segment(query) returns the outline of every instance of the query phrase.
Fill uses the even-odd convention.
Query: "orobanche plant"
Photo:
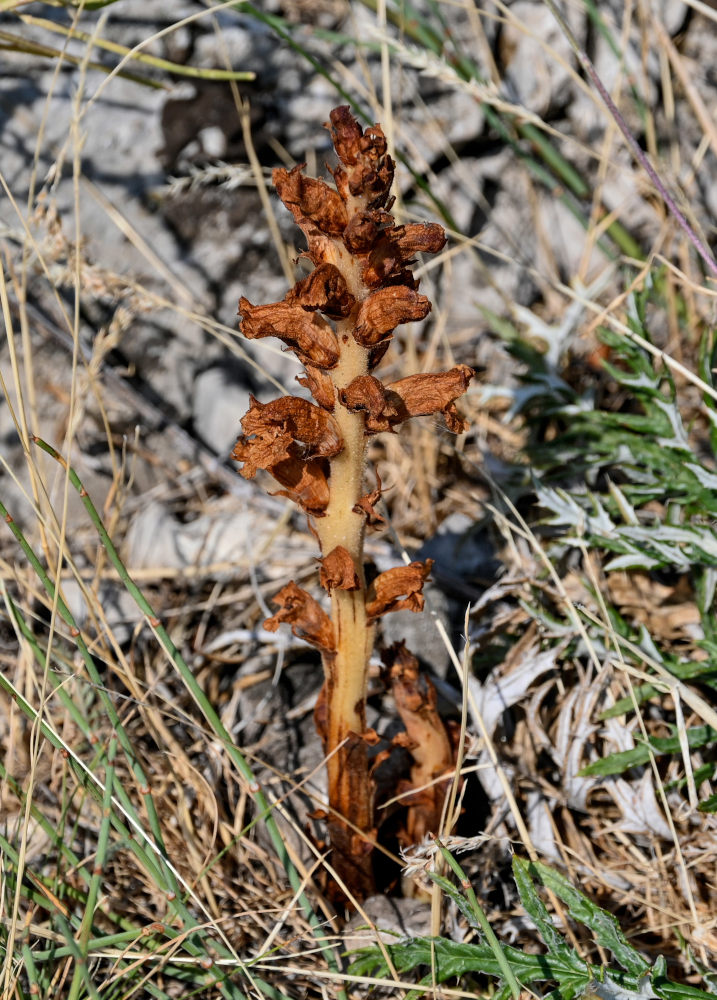
[[[368,755],[379,738],[366,727],[367,675],[377,619],[402,608],[423,610],[422,588],[432,561],[389,569],[367,585],[364,563],[365,530],[381,520],[374,508],[382,491],[379,480],[372,490],[363,483],[367,440],[376,433],[389,432],[412,416],[442,413],[452,432],[465,429],[454,402],[464,393],[474,372],[464,364],[438,374],[416,374],[385,385],[374,374],[399,324],[424,319],[432,307],[408,268],[416,252],[438,252],[446,243],[442,226],[433,223],[396,225],[390,211],[394,166],[380,125],[363,131],[346,106],[331,111],[329,128],[340,165],[332,172],[335,186],[303,175],[303,166],[273,171],[275,189],[307,239],[312,272],[296,283],[281,302],[255,306],[243,297],[239,305],[241,333],[249,339],[279,337],[305,367],[299,380],[315,401],[288,395],[264,404],[253,398],[232,456],[242,463],[241,475],[253,479],[258,469],[267,470],[282,487],[278,492],[301,506],[321,547],[320,583],[330,596],[330,613],[292,580],[272,600],[279,609],[264,625],[274,632],[282,622],[321,651],[326,680],[314,714],[328,762],[329,830],[333,866],[350,891],[360,898],[373,890],[372,853],[376,835],[372,770],[386,754]],[[384,664],[406,731],[397,741],[413,753],[411,779],[402,790],[409,805],[402,835],[412,841],[437,828],[446,784],[435,779],[450,772],[453,754],[447,734],[435,708],[435,691],[402,643],[384,652]]]

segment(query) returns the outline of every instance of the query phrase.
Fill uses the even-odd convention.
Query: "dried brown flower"
[[[285,297],[285,301],[291,304],[297,304],[308,310],[320,310],[325,314],[333,318],[344,318],[349,315],[355,303],[354,297],[349,293],[345,278],[336,266],[330,263],[323,263],[318,266],[305,278],[295,284]]]
[[[272,603],[280,608],[273,616],[264,622],[264,628],[274,633],[282,622],[290,623],[293,635],[303,639],[327,653],[334,653],[336,646],[331,620],[315,599],[292,580],[273,597]]]
[[[383,653],[384,664],[388,667],[392,693],[406,732],[396,737],[395,742],[411,751],[413,762],[411,769],[411,781],[404,783],[400,791],[402,800],[407,806],[405,829],[401,838],[405,846],[420,843],[427,834],[439,835],[446,790],[453,774],[453,749],[445,727],[436,708],[437,699],[435,687],[420,671],[417,659],[406,648],[404,643],[397,643]]]
[[[320,579],[321,585],[328,591],[335,587],[345,590],[354,590],[360,588],[360,581],[352,558],[349,552],[342,546],[336,546],[330,553],[321,560]]]
[[[286,302],[273,303],[266,305],[254,306],[243,296],[238,304],[241,317],[240,331],[249,339],[257,339],[272,336],[279,338],[296,354],[300,361],[312,364],[321,369],[335,368],[339,359],[339,348],[335,333],[327,322],[312,312]]]
[[[423,585],[429,574],[434,561],[429,559],[424,562],[413,562],[405,566],[394,567],[378,575],[369,589],[367,596],[366,609],[369,620],[374,620],[387,613],[404,609],[419,612],[424,608]]]
[[[353,335],[357,342],[365,347],[374,347],[383,340],[390,337],[397,326],[403,323],[423,319],[428,315],[431,305],[427,297],[418,293],[412,289],[401,285],[378,289],[367,297],[361,305]]]

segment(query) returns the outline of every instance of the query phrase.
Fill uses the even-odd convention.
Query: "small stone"
[[[228,456],[241,431],[240,420],[249,408],[250,396],[249,389],[232,378],[230,372],[224,367],[211,367],[200,374],[194,381],[192,407],[195,431],[202,440],[220,456]]]

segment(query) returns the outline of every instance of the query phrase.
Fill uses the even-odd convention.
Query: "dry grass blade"
[[[715,962],[715,769],[717,448],[713,277],[656,191],[664,189],[709,254],[714,220],[715,9],[708,3],[570,4],[563,14],[658,179],[657,187],[634,159],[547,6],[538,0],[486,5],[360,2],[177,4],[162,12],[137,0],[33,5],[4,0],[0,196],[0,306],[6,336],[0,348],[0,500],[14,520],[0,536],[0,968],[2,996],[66,1000],[197,995],[321,1000],[355,994],[466,996],[503,989],[510,974],[476,935],[476,909],[429,843],[405,847],[429,820],[459,864],[524,993],[562,990],[565,967],[586,994],[621,1000],[644,987],[630,969],[651,965],[650,991],[661,1000],[699,999]],[[346,102],[364,125],[379,121],[396,168],[395,230],[371,263],[371,281],[428,217],[447,228],[447,248],[405,265],[422,286],[388,294],[344,317],[330,273],[310,274],[295,228],[268,182],[273,169],[318,178],[331,155],[327,108]],[[312,719],[323,677],[317,641],[329,656],[334,637],[310,600],[351,604],[362,569],[378,646],[406,638],[430,684],[395,650],[394,700],[385,667],[369,659],[359,746],[377,791],[379,830],[346,827],[372,847],[378,897],[369,895],[350,922],[326,891],[345,877],[328,852],[326,825],[346,819],[328,808],[325,772],[357,745],[349,732],[328,755],[317,743]],[[371,525],[360,561],[340,520],[322,517],[322,480],[341,457],[336,444],[364,421],[371,474],[352,498]],[[302,351],[319,328],[324,352],[304,369],[271,337],[243,340],[236,329],[237,301],[278,302],[297,278],[315,319],[282,331]],[[288,502],[239,477],[229,456],[248,408],[265,441],[289,453],[277,489],[310,498],[325,553]],[[331,368],[336,330],[358,329],[361,352],[385,348],[389,325],[378,306],[405,312],[376,373]],[[444,369],[456,390],[465,365],[478,373],[455,412],[450,391],[432,416],[422,395],[425,374]],[[315,311],[323,280],[331,315],[323,327]],[[353,964],[341,952],[360,944],[374,950]],[[289,394],[303,400],[291,415],[273,400]],[[300,462],[314,464],[314,479],[296,480]],[[431,618],[412,614],[424,591]],[[442,765],[424,761],[422,739]]]

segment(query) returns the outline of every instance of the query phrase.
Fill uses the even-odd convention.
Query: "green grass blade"
[[[493,953],[506,983],[509,987],[514,998],[520,998],[520,986],[499,942],[490,924],[484,911],[480,905],[473,889],[463,870],[455,859],[440,841],[436,838],[435,842],[444,859],[459,879],[473,914]]]
[[[48,19],[24,14],[21,19],[26,24],[64,35],[67,39],[75,39],[112,53],[175,75],[214,81],[245,81],[254,80],[256,76],[255,72],[227,70],[187,66],[146,53],[134,51],[123,45],[74,28],[70,28]]]
[[[61,464],[66,471],[70,482],[77,491],[108,555],[125,587],[147,619],[159,641],[214,733],[221,742],[229,758],[249,787],[258,811],[254,822],[263,821],[279,859],[319,942],[329,967],[336,972],[338,963],[332,947],[328,942],[313,908],[304,891],[302,879],[292,862],[273,814],[273,807],[267,799],[246,759],[234,743],[215,709],[198,683],[193,673],[140,589],[130,576],[104,526],[92,501],[76,473],[53,447],[35,436],[34,443]]]

